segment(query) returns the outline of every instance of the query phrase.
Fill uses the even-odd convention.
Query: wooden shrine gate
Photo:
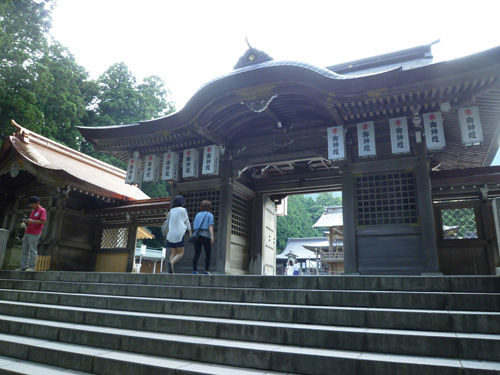
[[[457,269],[448,247],[452,240],[442,238],[442,230],[437,223],[446,206],[441,211],[433,205],[442,201],[434,173],[487,167],[496,155],[500,138],[500,47],[457,60],[433,64],[429,45],[326,68],[317,67],[298,62],[277,62],[261,51],[251,48],[240,58],[233,72],[213,80],[201,88],[182,110],[165,117],[132,125],[80,128],[81,132],[96,148],[128,162],[127,183],[140,184],[144,181],[163,181],[171,184],[172,195],[183,194],[187,201],[190,218],[194,216],[203,197],[213,201],[217,227],[215,265],[219,273],[272,273],[275,248],[275,218],[272,205],[288,194],[327,191],[343,191],[344,257],[345,272],[349,274],[433,274],[441,272],[485,272],[484,252],[493,253],[497,241],[480,233],[474,239],[476,267]],[[485,183],[479,174],[471,179],[475,198],[488,203],[494,197],[492,187],[500,182],[497,174]],[[486,228],[488,215],[481,207],[477,226]],[[488,256],[487,272],[491,273],[499,259]],[[180,265],[186,271],[190,268],[189,259],[184,259]],[[479,188],[480,183],[490,192],[485,195]],[[467,256],[459,256],[459,263],[468,262]]]

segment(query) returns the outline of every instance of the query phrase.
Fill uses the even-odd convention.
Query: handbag
[[[201,223],[199,227],[193,231],[193,232],[189,239],[189,242],[194,243],[196,242],[199,236],[199,232],[204,223],[206,218],[207,218],[208,215],[208,211]]]
[[[169,211],[166,218],[162,224],[161,227],[161,232],[164,237],[168,234],[169,226],[170,215],[170,211]]]

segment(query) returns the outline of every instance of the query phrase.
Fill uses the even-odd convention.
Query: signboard
[[[373,121],[369,121],[357,124],[358,142],[358,155],[361,157],[376,156],[375,136],[374,123]]]
[[[410,151],[407,117],[400,117],[398,118],[389,119],[390,132],[392,153],[395,154],[409,153]]]
[[[157,155],[147,155],[144,159],[145,166],[144,167],[143,181],[148,182],[158,181],[160,176],[160,157]]]
[[[182,177],[185,178],[193,177],[196,178],[199,176],[199,151],[193,148],[189,149],[183,151],[182,173]]]
[[[429,113],[423,113],[424,130],[426,139],[426,146],[428,150],[437,150],[441,149],[445,147],[445,142],[442,118],[441,116],[441,112],[433,112]]]
[[[125,183],[130,184],[139,184],[141,180],[142,170],[142,166],[143,162],[141,158],[137,157],[134,157],[129,159],[127,168],[127,172],[125,180]]]
[[[219,146],[214,145],[204,146],[203,156],[202,171],[202,175],[217,175],[219,172],[220,150]]]
[[[179,161],[180,157],[178,152],[174,152],[163,153],[163,161],[161,177],[162,180],[178,181],[179,177]]]
[[[341,160],[345,159],[345,150],[344,129],[342,124],[338,126],[332,127],[327,128],[328,150],[328,159],[333,160]]]
[[[479,115],[479,108],[476,106],[472,106],[468,107],[463,107],[458,110],[458,117],[461,130],[462,140],[465,145],[479,145],[483,140],[482,126],[481,125]]]

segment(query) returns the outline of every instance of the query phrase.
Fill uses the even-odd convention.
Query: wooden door
[[[262,274],[267,275],[276,275],[276,236],[277,220],[276,207],[273,201],[265,195],[263,203],[262,245]]]
[[[436,228],[439,263],[441,272],[446,275],[466,275],[489,274],[490,270],[488,256],[488,241],[485,237],[485,225],[481,211],[481,203],[478,201],[464,201],[460,202],[448,202],[435,205]]]

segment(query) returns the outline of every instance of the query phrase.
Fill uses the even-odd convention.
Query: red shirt
[[[41,220],[45,221],[46,219],[46,210],[42,207],[40,206],[36,209],[32,210],[32,211],[29,218],[33,220]],[[41,224],[37,223],[28,223],[27,226],[25,233],[32,234],[41,234],[43,229],[44,223]]]

